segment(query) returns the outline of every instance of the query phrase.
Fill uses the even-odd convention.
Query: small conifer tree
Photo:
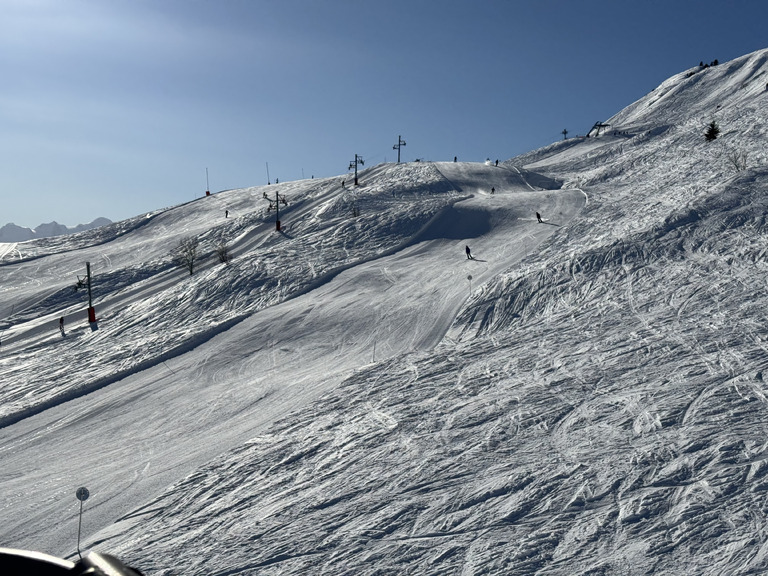
[[[710,124],[705,134],[706,141],[712,141],[716,139],[720,133],[720,129],[714,120]]]

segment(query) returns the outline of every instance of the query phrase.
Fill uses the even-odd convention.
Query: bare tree
[[[193,275],[198,255],[199,241],[197,237],[186,237],[181,239],[175,248],[172,252],[173,261],[178,265],[187,269],[191,275]]]
[[[220,262],[227,264],[230,262],[231,258],[227,244],[223,240],[218,244],[217,244],[215,249],[218,256]]]
[[[729,162],[737,172],[741,171],[746,170],[747,166],[747,152],[744,150],[732,149],[727,151],[726,156]]]

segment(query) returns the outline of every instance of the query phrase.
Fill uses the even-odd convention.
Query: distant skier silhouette
[[[64,317],[62,316],[59,321],[59,328],[62,336],[65,336],[64,325]]]
[[[465,249],[466,253],[468,259],[473,259],[473,258],[470,251],[470,247],[467,245]]]
[[[492,187],[491,192],[492,196],[495,192],[495,187]]]
[[[543,223],[543,221],[540,214],[537,212],[536,211],[536,215],[538,223]]]

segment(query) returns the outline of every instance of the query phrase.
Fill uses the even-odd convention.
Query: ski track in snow
[[[20,258],[20,253],[18,252],[17,247],[18,243],[0,243],[0,261],[2,261],[6,256],[12,254],[10,253],[16,252]]]

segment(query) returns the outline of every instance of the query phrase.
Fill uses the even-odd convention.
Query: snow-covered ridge
[[[340,178],[227,192],[154,215],[146,225],[108,242],[0,267],[4,332],[0,369],[8,416],[48,401],[50,407],[0,430],[3,486],[9,497],[3,513],[5,543],[71,554],[76,523],[74,489],[84,483],[93,495],[86,546],[113,553],[150,573],[369,574],[760,574],[768,570],[768,441],[766,277],[768,266],[765,50],[703,70],[682,72],[610,119],[611,128],[596,138],[566,140],[492,167],[451,162],[377,166],[362,174],[362,187],[341,189]],[[85,260],[100,264],[103,320],[96,333],[80,326],[62,340],[53,322],[63,306],[81,315],[82,295],[68,295],[63,277]],[[229,267],[208,258],[192,278],[170,265],[169,244],[193,234],[209,247],[226,240],[235,256]],[[280,235],[261,195],[277,190],[288,198]],[[118,373],[120,377],[93,393],[61,405],[62,395]],[[722,136],[708,143],[703,132],[714,119]],[[464,257],[464,245],[471,245],[474,261]],[[41,270],[57,271],[40,283]]]

